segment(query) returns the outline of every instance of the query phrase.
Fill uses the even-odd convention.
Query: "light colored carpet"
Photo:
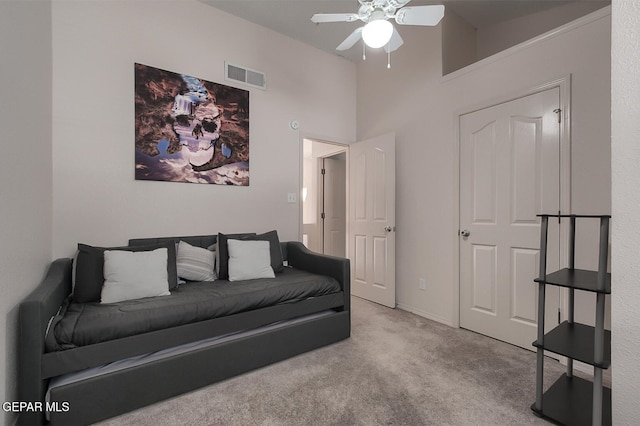
[[[404,311],[390,309],[353,297],[352,314],[352,338],[296,357],[100,423],[104,426],[139,425],[442,425],[545,425],[545,421],[536,417],[530,409],[535,397],[535,353],[464,330],[451,328]],[[558,362],[547,359],[545,363],[545,385],[551,385],[565,370]]]

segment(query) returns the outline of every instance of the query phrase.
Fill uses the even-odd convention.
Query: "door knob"
[[[463,237],[467,237],[470,236],[470,231],[465,229],[466,230],[461,230],[459,234]]]
[[[385,231],[389,233],[390,232],[392,232],[393,228],[390,226],[386,226],[384,229]]]

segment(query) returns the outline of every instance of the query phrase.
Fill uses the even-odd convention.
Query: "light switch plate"
[[[287,199],[288,203],[295,203],[297,202],[297,198],[296,193],[288,193]]]

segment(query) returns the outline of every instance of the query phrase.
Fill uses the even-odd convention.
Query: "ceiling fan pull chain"
[[[388,51],[388,58],[387,69],[390,69],[391,67],[390,60],[390,56],[391,52],[389,48]]]

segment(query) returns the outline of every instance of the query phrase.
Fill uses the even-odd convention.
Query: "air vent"
[[[225,62],[225,76],[226,80],[237,82],[254,87],[266,90],[266,76],[264,73],[246,68],[241,66],[235,65]]]

